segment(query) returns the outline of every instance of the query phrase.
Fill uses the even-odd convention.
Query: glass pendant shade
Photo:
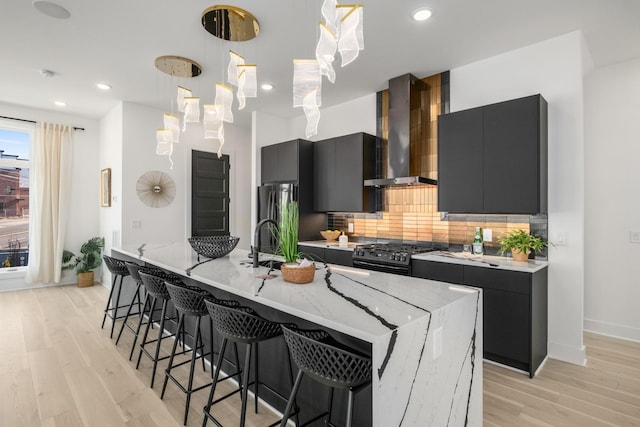
[[[235,52],[230,50],[229,52],[230,56],[230,59],[227,71],[227,82],[232,85],[238,87],[238,82],[239,73],[238,65],[241,65],[245,63],[244,58]]]
[[[224,108],[223,120],[229,123],[233,123],[234,118],[233,117],[232,105],[233,99],[233,92],[230,87],[220,83],[216,83],[215,105],[222,105]]]
[[[324,19],[324,23],[331,33],[337,34],[339,29],[338,26],[338,21],[337,0],[324,0],[323,4],[321,8],[321,12]]]
[[[321,90],[322,76],[320,72],[320,66],[317,60],[294,60],[293,93],[293,107],[302,107],[306,96],[313,92],[316,99],[314,105],[321,106]]]
[[[320,67],[321,74],[326,76],[331,83],[335,83],[336,74],[333,65],[334,60],[337,47],[337,39],[335,34],[324,24],[320,23],[320,34],[315,54]]]
[[[164,129],[170,130],[172,133],[172,143],[179,143],[180,128],[179,123],[179,117],[168,113],[164,113]]]
[[[156,132],[156,138],[157,142],[156,147],[156,155],[169,156],[170,165],[170,169],[173,169],[173,165],[172,154],[173,150],[172,135],[172,131],[169,129],[158,129]]]
[[[223,133],[223,124],[224,106],[220,105],[204,105],[203,108],[204,113],[203,117],[204,139],[218,139]]]
[[[183,131],[187,130],[186,129],[186,123],[198,123],[200,120],[200,109],[199,105],[200,97],[185,97],[185,109],[183,121]]]
[[[303,109],[305,116],[307,120],[306,131],[306,137],[309,138],[317,134],[317,131],[320,118],[320,112],[318,104],[316,103],[317,99],[317,89],[312,91],[304,97],[303,102]]]
[[[185,98],[193,96],[191,90],[185,88],[180,86],[178,86],[177,95],[177,108],[179,112],[184,112],[185,110]]]
[[[237,94],[236,93],[239,104],[238,110],[244,109],[246,104],[245,99],[246,97],[250,97],[254,98],[257,97],[257,68],[255,64],[246,64],[242,65],[238,65],[239,74]]]
[[[343,67],[354,61],[358,57],[359,51],[364,49],[363,18],[363,5],[344,5],[337,8],[340,19],[340,26],[338,44],[338,50],[341,54]]]

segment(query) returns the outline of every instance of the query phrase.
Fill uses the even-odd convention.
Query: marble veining
[[[327,264],[319,267],[314,281],[305,285],[291,284],[283,281],[277,270],[266,267],[251,268],[246,251],[236,249],[230,255],[202,264],[190,271],[192,280],[225,291],[312,322],[326,329],[346,334],[370,343],[373,368],[376,375],[372,375],[372,418],[374,427],[405,426],[479,426],[482,422],[482,369],[476,369],[475,359],[482,356],[482,290],[439,282]],[[184,276],[197,261],[195,252],[185,243],[146,244],[112,250]]]

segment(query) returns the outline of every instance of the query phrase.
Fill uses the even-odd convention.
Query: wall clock
[[[139,198],[144,204],[154,208],[160,208],[169,205],[174,199],[176,191],[176,187],[172,178],[166,173],[159,171],[146,171],[138,180],[136,186],[136,191]]]

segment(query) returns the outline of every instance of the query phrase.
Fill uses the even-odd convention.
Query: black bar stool
[[[205,365],[205,357],[212,354],[212,352],[205,353],[204,345],[201,335],[201,320],[204,315],[209,321],[210,344],[213,349],[213,329],[204,300],[206,296],[211,296],[208,292],[202,289],[181,284],[165,282],[166,288],[170,295],[174,306],[179,312],[178,330],[184,328],[185,316],[195,317],[195,327],[193,335],[193,344],[191,348],[191,358],[180,363],[174,364],[178,340],[174,341],[170,357],[168,366],[165,372],[165,377],[161,396],[161,400],[164,396],[169,378],[186,394],[186,399],[184,419],[184,426],[187,423],[191,394],[212,385],[212,381],[193,389],[194,369],[198,358],[202,359],[203,370],[206,370]],[[189,378],[186,387],[181,384],[171,373],[172,369],[180,366],[190,362]]]
[[[129,276],[129,272],[125,265],[124,261],[105,255],[103,255],[104,262],[113,277],[111,289],[105,309],[101,327],[103,329],[107,316],[112,319],[112,323],[110,335],[112,339],[116,320],[124,318],[124,316],[118,316],[117,312],[119,309],[127,307],[129,305],[119,305],[120,296],[122,289],[123,278]],[[112,300],[114,292],[116,288],[117,283],[117,289],[115,304]],[[119,283],[116,282],[119,276]]]
[[[144,301],[142,304],[142,310],[138,309],[138,313],[132,313],[139,316],[139,318],[136,329],[127,323],[134,303],[133,298],[130,304],[119,332],[116,341],[117,346],[126,326],[134,335],[129,358],[131,361],[135,349],[141,326],[146,323],[144,320],[144,316],[147,311],[147,306],[151,307],[150,295],[147,291],[138,272],[142,272],[163,278],[164,280],[179,281],[179,277],[165,272],[155,267],[149,266],[144,266],[131,262],[125,261],[125,265],[136,284],[136,293],[144,290]],[[148,316],[149,321],[152,321],[153,313],[149,313]],[[151,328],[154,328],[152,323]]]
[[[176,341],[180,328],[176,329],[176,334],[164,334],[165,321],[176,321],[178,317],[172,318],[167,315],[168,302],[172,299],[165,286],[166,280],[175,280],[175,278],[163,273],[149,274],[140,270],[139,275],[148,293],[151,297],[151,302],[149,312],[149,319],[146,324],[136,365],[138,370],[143,353],[153,361],[153,366],[150,387],[153,388],[154,384],[158,361],[169,358],[169,356],[159,357],[162,340],[168,338],[176,336]],[[153,322],[153,315],[156,310],[156,303],[160,300],[162,303],[157,339],[147,340],[149,329]],[[153,355],[144,346],[156,342],[154,353]]]
[[[283,325],[282,328],[291,356],[299,369],[280,427],[285,427],[304,373],[314,380],[331,387],[328,410],[302,425],[307,425],[319,419],[326,417],[326,425],[335,426],[331,422],[331,416],[334,388],[348,389],[348,395],[347,418],[345,423],[338,425],[350,427],[352,422],[353,402],[354,393],[367,386],[371,381],[371,359],[339,343],[326,332],[321,330],[302,330],[293,325]]]
[[[205,299],[205,303],[215,327],[223,338],[214,376],[214,383],[211,389],[207,403],[203,410],[204,414],[203,427],[207,424],[210,418],[217,426],[221,426],[220,422],[210,413],[212,405],[240,392],[241,398],[240,427],[244,427],[246,416],[247,395],[250,384],[254,384],[254,394],[255,412],[258,413],[259,385],[261,384],[275,394],[287,401],[286,397],[259,381],[258,362],[258,343],[283,335],[282,330],[279,323],[269,321],[261,317],[251,308],[242,306],[237,302]],[[213,401],[217,383],[231,376],[219,380],[219,375],[228,340],[237,345],[237,343],[246,344],[244,366],[242,370],[242,378],[237,389]],[[252,351],[254,356],[254,380],[249,384]],[[287,357],[289,370],[290,382],[293,386],[293,380],[290,357]],[[269,426],[275,426],[279,424],[279,420]]]

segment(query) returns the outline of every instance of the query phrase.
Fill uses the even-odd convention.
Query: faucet
[[[252,252],[253,268],[257,268],[259,265],[260,237],[260,233],[263,226],[268,223],[272,223],[278,230],[278,224],[274,220],[270,219],[263,219],[257,223],[254,233],[254,247],[252,248]]]

